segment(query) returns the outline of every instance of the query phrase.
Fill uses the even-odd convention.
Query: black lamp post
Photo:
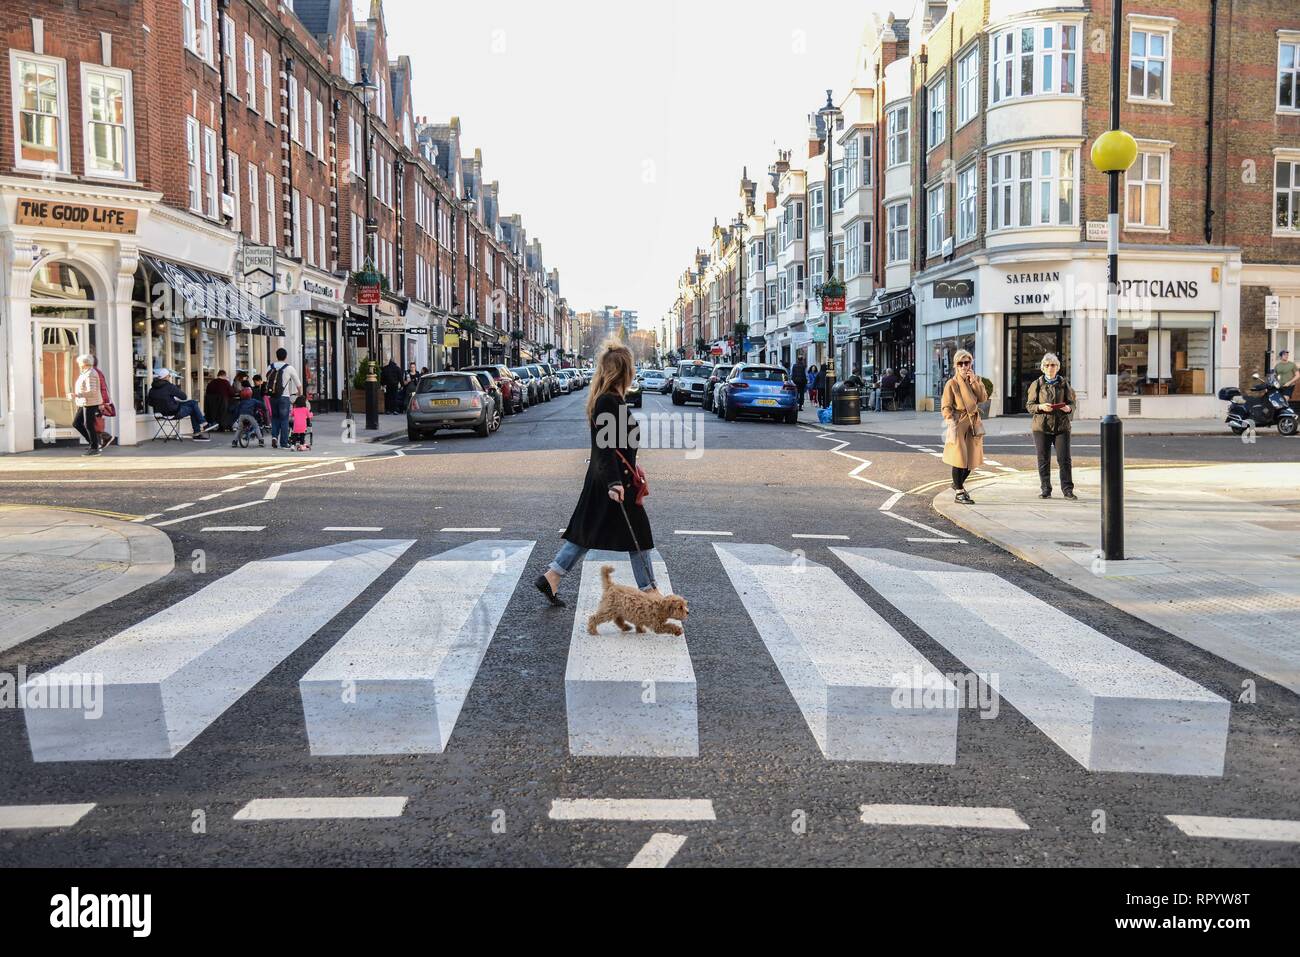
[[[736,314],[732,330],[733,352],[731,357],[733,362],[743,361],[743,357],[747,355],[745,344],[739,340],[738,331],[743,326],[748,332],[748,324],[743,311],[746,299],[745,276],[745,256],[746,252],[744,240],[747,230],[747,223],[744,213],[739,213],[732,224],[736,231],[736,242],[738,263],[739,281],[736,293]]]
[[[835,278],[834,269],[832,236],[833,232],[833,204],[834,186],[833,149],[835,126],[841,112],[833,104],[832,91],[828,88],[826,103],[819,112],[824,121],[826,142],[826,169],[824,193],[825,218],[824,222],[825,244],[825,275],[824,284],[828,284]],[[831,392],[837,378],[836,359],[835,314],[825,313],[827,325],[827,344],[828,360],[823,371],[824,386],[819,386],[819,396],[823,408],[831,404]]]
[[[374,272],[375,248],[378,226],[373,216],[372,198],[375,189],[372,179],[374,172],[372,168],[373,140],[370,123],[370,99],[378,87],[369,80],[368,71],[363,70],[360,81],[352,86],[361,91],[364,110],[364,164],[366,183],[365,205],[366,213],[366,252],[364,269],[367,273]],[[376,370],[378,358],[378,335],[376,325],[375,306],[368,305],[368,342],[370,355],[365,384],[365,428],[374,431],[379,429],[379,382]]]
[[[1101,423],[1102,493],[1102,550],[1106,561],[1123,561],[1125,557],[1124,526],[1124,432],[1118,409],[1119,303],[1120,175],[1132,167],[1138,155],[1138,147],[1132,136],[1120,129],[1122,68],[1121,45],[1122,0],[1112,0],[1111,130],[1099,137],[1092,150],[1092,162],[1097,169],[1107,175],[1109,188],[1107,373],[1107,414]]]

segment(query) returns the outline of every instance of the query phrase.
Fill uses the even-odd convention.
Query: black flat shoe
[[[536,587],[548,601],[553,608],[563,608],[567,607],[566,603],[557,596],[551,589],[550,582],[543,576],[539,576],[535,583]]]
[[[964,491],[959,491],[955,497],[955,501],[957,504],[974,505],[975,503],[968,493]]]
[[[1078,501],[1077,495],[1073,491],[1064,493],[1064,498],[1071,501]]]
[[[1040,498],[1045,500],[1053,498],[1053,494],[1050,490],[1048,491],[1044,491],[1040,493]]]

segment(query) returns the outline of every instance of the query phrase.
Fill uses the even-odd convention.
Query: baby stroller
[[[241,449],[248,449],[257,437],[254,431],[246,425],[239,430],[236,442]],[[254,412],[254,416],[260,429],[264,431],[269,428],[270,420],[264,402],[258,402]]]

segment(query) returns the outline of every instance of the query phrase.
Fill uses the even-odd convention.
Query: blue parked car
[[[726,421],[735,421],[739,415],[755,415],[772,418],[790,424],[798,424],[798,397],[796,388],[782,368],[775,366],[742,363],[734,367],[721,392],[722,414]]]

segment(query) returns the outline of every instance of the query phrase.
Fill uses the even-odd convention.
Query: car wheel
[[[421,431],[412,427],[408,427],[408,442],[414,442],[421,441],[422,437]]]
[[[798,415],[797,411],[792,411],[787,413],[784,420],[785,424],[794,425],[798,425]]]
[[[672,397],[672,401],[675,406],[683,406],[685,403],[680,394],[674,392]]]
[[[725,421],[730,422],[735,422],[737,418],[737,413],[733,406],[728,402],[724,402],[724,406],[723,413]]]
[[[485,415],[482,421],[474,430],[475,435],[480,438],[487,438],[491,433],[491,415]]]

